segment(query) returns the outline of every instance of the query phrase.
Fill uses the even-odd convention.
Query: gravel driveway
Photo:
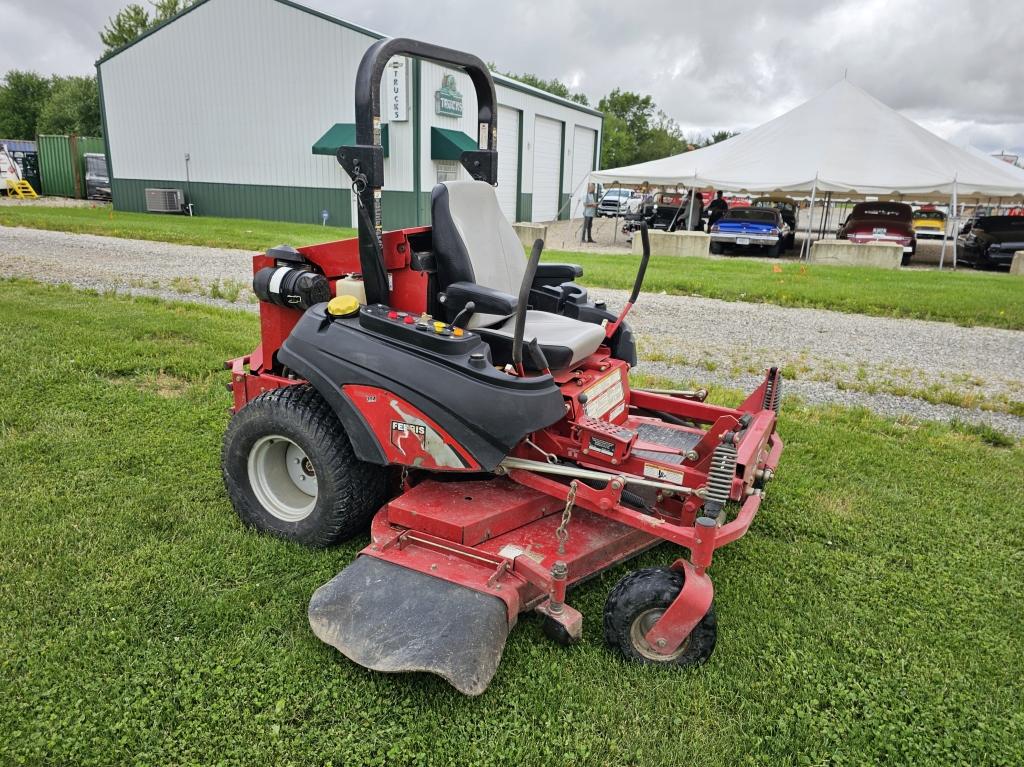
[[[681,380],[749,389],[758,383],[764,364],[778,364],[788,377],[786,391],[810,402],[865,406],[884,415],[984,423],[1024,438],[1024,418],[1003,411],[1024,400],[1024,332],[985,328],[964,328],[946,323],[894,319],[685,296],[644,293],[630,318],[641,344],[641,372]],[[102,290],[110,289],[254,309],[247,286],[251,275],[251,252],[15,228],[0,227],[0,268],[3,274]],[[211,284],[235,284],[240,300],[232,304],[209,296]],[[621,307],[626,292],[595,288],[593,295]]]

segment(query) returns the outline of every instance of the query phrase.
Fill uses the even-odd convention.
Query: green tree
[[[106,53],[132,42],[150,28],[170,18],[188,7],[195,0],[155,0],[149,3],[153,9],[152,17],[147,9],[138,3],[131,3],[111,17],[99,34]]]
[[[738,133],[726,130],[720,130],[712,133],[710,136],[702,138],[698,143],[699,146],[704,147],[719,143],[732,137],[738,135]]]
[[[41,134],[66,134],[75,133],[80,135],[95,136],[102,135],[102,127],[97,82],[95,76],[53,77],[51,94],[41,111],[37,125],[37,132]]]
[[[688,146],[677,123],[662,111],[657,109],[651,96],[622,90],[617,88],[599,101],[598,108],[605,116],[602,144],[602,165],[606,168],[623,166],[660,158],[686,151]]]
[[[589,100],[583,92],[572,92],[568,86],[556,78],[546,80],[531,73],[516,74],[508,72],[502,73],[508,77],[584,106],[589,106]],[[488,64],[492,71],[497,71],[493,64]]]
[[[0,138],[34,140],[36,136],[39,116],[50,96],[52,85],[51,80],[33,72],[14,70],[7,72],[0,86]]]

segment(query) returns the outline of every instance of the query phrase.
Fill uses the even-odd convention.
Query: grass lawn
[[[261,220],[196,216],[192,217],[115,211],[108,205],[93,207],[1,206],[0,205],[0,226],[16,226],[135,239],[161,241],[203,246],[259,251],[283,242],[298,246],[356,236],[353,229]]]
[[[652,257],[645,277],[644,291],[687,295],[692,294],[734,301],[763,302],[785,306],[822,308],[851,313],[947,321],[962,325],[977,325],[1024,330],[1024,278],[991,272],[916,270],[895,271],[863,267],[826,266],[748,258],[712,259]],[[584,282],[589,285],[626,289],[632,288],[640,256],[566,252],[550,252],[544,259],[577,263],[584,267]]]
[[[845,312],[948,321],[963,325],[979,325],[1024,330],[1024,278],[992,273],[912,270],[898,272],[869,268],[817,266],[743,258],[725,259],[689,259],[653,257],[645,281],[645,291],[700,295],[729,300],[772,303],[787,306],[826,308]],[[116,212],[108,208],[61,208],[5,206],[0,207],[0,225],[27,227],[259,251],[283,241],[298,246],[356,235],[353,230],[269,221],[206,217],[188,217]],[[569,261],[585,267],[585,285],[631,289],[640,258],[632,256],[550,251],[544,258],[549,261]]]
[[[600,640],[605,595],[628,568],[668,563],[675,553],[666,545],[577,589],[570,600],[587,615],[583,644],[566,650],[543,639],[538,621],[526,616],[510,636],[503,662],[487,694],[469,700],[435,677],[368,673],[314,638],[304,615],[311,592],[350,562],[366,538],[320,553],[245,531],[232,513],[219,476],[219,444],[228,418],[222,359],[250,350],[258,336],[255,316],[194,305],[104,297],[23,282],[0,282],[0,380],[0,551],[0,765],[218,764],[297,765],[414,764],[717,765],[764,764],[1020,765],[1024,759],[1024,637],[1020,584],[1024,581],[1024,447],[990,447],[980,437],[945,427],[882,420],[859,410],[784,408],[781,429],[788,447],[762,513],[746,538],[720,551],[713,566],[720,631],[717,651],[707,666],[687,671],[626,666]]]

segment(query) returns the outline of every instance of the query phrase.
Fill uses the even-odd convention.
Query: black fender
[[[486,471],[492,471],[526,435],[564,418],[564,403],[560,390],[550,374],[520,378],[507,376],[493,367],[488,346],[476,333],[468,333],[461,340],[444,339],[386,319],[386,307],[366,306],[358,316],[330,319],[325,316],[323,303],[308,309],[277,352],[277,361],[306,380],[322,395],[342,423],[360,460],[387,466],[387,453],[356,403],[347,396],[342,387],[352,384],[377,387],[390,392],[422,412],[442,429]]]
[[[349,439],[357,458],[365,462],[381,465],[388,465],[386,456],[375,434],[349,397],[342,391],[341,387],[331,382],[330,378],[307,358],[291,354],[288,358],[288,368],[307,381],[325,400],[339,419]]]

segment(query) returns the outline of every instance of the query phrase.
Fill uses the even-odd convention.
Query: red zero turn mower
[[[260,299],[261,343],[251,354],[230,361],[235,413],[225,436],[222,460],[226,486],[241,520],[263,531],[320,548],[370,530],[370,542],[355,561],[313,594],[308,613],[313,632],[354,661],[378,671],[430,671],[470,696],[484,691],[494,674],[509,631],[523,611],[538,612],[548,636],[564,644],[580,639],[583,616],[566,602],[567,589],[666,540],[690,551],[666,567],[634,571],[614,586],[604,609],[606,641],[629,661],[687,666],[704,662],[714,650],[717,629],[708,570],[714,550],[745,535],[783,448],[775,432],[782,380],[774,367],[738,409],[706,404],[706,391],[631,389],[628,374],[637,357],[626,315],[638,297],[650,252],[643,228],[644,254],[629,302],[615,315],[573,281],[583,271],[575,265],[539,263],[543,242],[536,241],[529,259],[497,203],[496,91],[486,66],[475,56],[403,38],[374,43],[361,60],[355,89],[357,145],[340,148],[337,159],[352,179],[358,205],[359,238],[300,248],[281,246],[254,257],[254,290]],[[461,162],[474,180],[439,183],[432,192],[432,226],[382,232],[380,207],[384,164],[380,138],[380,82],[386,63],[396,55],[415,56],[466,71],[476,90],[480,148],[463,154]],[[351,296],[365,289],[365,303]]]

